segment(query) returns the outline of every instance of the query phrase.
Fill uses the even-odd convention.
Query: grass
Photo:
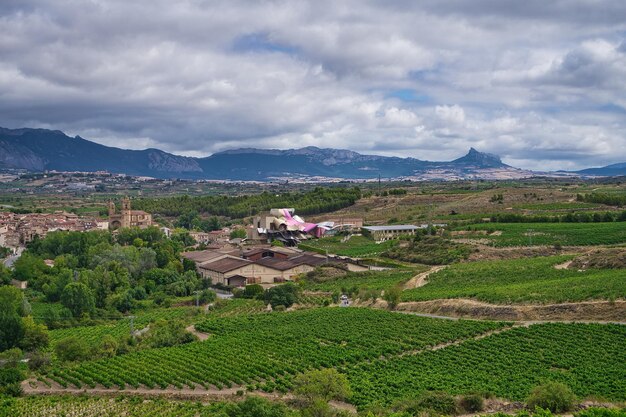
[[[353,236],[348,240],[342,243],[342,237],[336,236],[332,237],[327,237],[315,240],[308,241],[304,244],[300,244],[299,248],[306,250],[312,250],[322,254],[328,251],[329,254],[334,254],[342,256],[359,257],[370,257],[378,255],[386,251],[396,245],[398,241],[388,241],[377,244],[373,239],[362,236]]]
[[[554,265],[568,261],[572,256],[557,256],[526,259],[487,261],[452,265],[428,277],[428,284],[420,288],[404,291],[402,301],[418,301],[453,298],[470,298],[493,303],[543,303],[623,298],[626,294],[625,269],[596,269],[584,271],[565,269],[555,269]]]
[[[609,222],[605,223],[491,223],[471,225],[464,228],[466,230],[489,231],[487,232],[502,231],[500,236],[476,234],[478,238],[491,240],[494,245],[500,247],[542,245],[552,245],[559,243],[563,245],[572,246],[606,245],[626,243],[626,222]],[[464,239],[473,235],[464,235]]]

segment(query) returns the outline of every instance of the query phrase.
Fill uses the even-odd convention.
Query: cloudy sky
[[[530,169],[568,169],[626,161],[626,0],[592,0],[379,0],[244,1],[234,0],[0,0],[0,127],[52,127],[108,145],[137,149],[155,147],[178,154],[201,156],[236,147],[292,148],[306,146],[345,148],[367,153],[445,160],[463,155],[469,147],[501,155],[506,163]]]

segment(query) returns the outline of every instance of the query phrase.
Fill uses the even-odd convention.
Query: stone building
[[[146,228],[152,226],[152,215],[144,211],[131,209],[131,203],[130,198],[126,197],[122,199],[122,207],[120,213],[116,213],[116,208],[114,202],[110,201],[108,206],[109,216],[109,224],[111,229],[115,229],[133,227]]]

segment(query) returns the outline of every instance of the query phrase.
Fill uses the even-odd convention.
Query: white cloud
[[[626,4],[618,0],[603,2],[530,0],[526,2],[479,0],[464,3],[454,0],[411,1],[274,1],[258,3],[234,0],[173,2],[166,0],[75,2],[32,0],[5,0],[0,3],[0,125],[8,127],[35,126],[60,129],[107,144],[138,149],[149,145],[188,155],[202,155],[232,147],[247,146],[287,148],[314,145],[429,159],[449,159],[463,154],[471,145],[527,167],[543,166],[572,168],[626,161]],[[393,93],[406,90],[415,92],[414,97]]]

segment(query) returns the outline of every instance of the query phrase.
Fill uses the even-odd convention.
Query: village
[[[216,286],[228,288],[241,288],[251,284],[258,284],[266,288],[278,284],[291,281],[297,276],[309,272],[322,265],[340,265],[353,273],[367,271],[373,267],[364,264],[357,258],[303,250],[298,248],[298,243],[340,233],[347,236],[366,234],[379,243],[405,236],[410,236],[429,225],[402,225],[364,226],[362,218],[332,218],[319,223],[307,223],[290,208],[271,210],[253,218],[253,224],[231,226],[208,232],[193,230],[187,231],[199,250],[188,250],[182,253],[182,257],[195,263],[199,276]],[[116,210],[115,201],[108,202],[108,216],[104,218],[86,217],[66,212],[17,214],[9,212],[0,213],[0,246],[8,249],[10,254],[8,266],[16,259],[26,246],[36,238],[43,239],[48,233],[58,231],[86,232],[98,230],[109,230],[115,233],[120,229],[137,227],[143,229],[157,225],[167,238],[171,237],[172,229],[155,223],[151,214],[141,210],[132,210],[131,198],[125,197],[121,199],[121,210]],[[242,232],[233,234],[234,229]]]

